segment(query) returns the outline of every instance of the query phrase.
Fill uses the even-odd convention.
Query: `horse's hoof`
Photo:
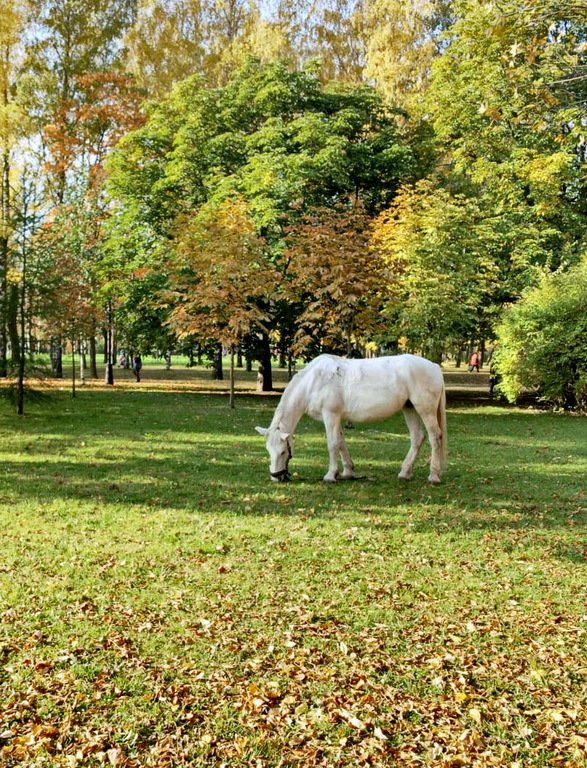
[[[336,483],[337,481],[337,476],[333,477],[327,475],[323,477],[323,482],[332,483]]]
[[[428,479],[428,483],[431,485],[439,485],[441,481],[440,482],[440,478],[436,477],[429,477]]]
[[[407,475],[399,474],[398,477],[398,479],[402,481],[407,482],[411,480],[411,475]]]

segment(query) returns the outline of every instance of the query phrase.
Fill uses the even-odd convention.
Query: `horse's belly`
[[[387,392],[385,397],[369,397],[347,403],[342,413],[343,419],[352,422],[360,422],[379,421],[387,418],[402,408],[406,401],[405,396],[391,395]]]

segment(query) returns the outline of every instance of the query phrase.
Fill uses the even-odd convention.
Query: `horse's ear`
[[[269,429],[257,426],[256,425],[255,429],[260,435],[265,436],[269,433]]]

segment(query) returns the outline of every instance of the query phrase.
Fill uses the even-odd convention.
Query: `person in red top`
[[[477,352],[473,352],[470,357],[469,364],[469,369],[468,367],[469,372],[475,371],[479,372],[479,356]]]

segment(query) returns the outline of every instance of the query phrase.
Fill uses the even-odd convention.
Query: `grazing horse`
[[[408,354],[360,360],[347,359],[324,353],[317,357],[291,379],[285,389],[268,428],[256,427],[257,432],[266,437],[266,444],[270,457],[270,477],[277,481],[289,480],[288,464],[293,454],[293,434],[300,419],[305,414],[324,423],[329,453],[329,467],[323,481],[334,482],[338,477],[338,459],[340,454],[343,466],[342,479],[355,478],[354,466],[345,442],[342,426],[343,421],[364,422],[383,420],[402,409],[410,434],[411,445],[399,472],[399,478],[407,480],[411,477],[414,463],[425,437],[424,426],[431,446],[429,483],[438,484],[447,453],[446,400],[443,376],[440,366],[426,359]]]

